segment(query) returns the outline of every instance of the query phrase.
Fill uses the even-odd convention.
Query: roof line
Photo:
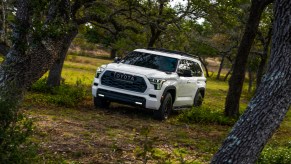
[[[145,48],[148,50],[157,51],[161,52],[165,52],[179,55],[184,56],[191,57],[194,58],[192,57],[199,59],[199,57],[195,55],[190,54],[183,52],[179,51],[171,50],[160,48],[154,48],[150,47],[152,48]]]

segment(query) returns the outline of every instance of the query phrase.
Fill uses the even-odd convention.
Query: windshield
[[[130,53],[120,62],[126,64],[139,66],[148,68],[155,69],[166,72],[175,72],[177,67],[178,59],[169,57],[156,55],[147,53],[137,52],[134,51]]]

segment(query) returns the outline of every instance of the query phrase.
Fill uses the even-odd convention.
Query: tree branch
[[[102,16],[95,14],[91,14],[93,15],[88,15],[81,18],[79,18],[75,20],[78,25],[85,24],[85,23],[94,21],[98,23],[104,24],[109,22],[108,18],[104,19],[104,17],[100,17]]]

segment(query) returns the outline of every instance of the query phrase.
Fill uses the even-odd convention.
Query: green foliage
[[[193,123],[213,124],[226,125],[233,125],[236,121],[236,120],[231,118],[225,117],[223,113],[219,111],[214,110],[210,108],[202,106],[203,107],[194,107],[190,110],[185,111],[177,117],[180,122]]]
[[[143,163],[147,163],[149,161],[154,161],[154,163],[166,164],[177,163],[185,164],[192,163],[192,164],[197,162],[193,161],[188,161],[184,158],[190,153],[184,148],[176,148],[169,150],[171,151],[166,151],[160,148],[155,147],[155,143],[158,141],[158,137],[150,137],[149,133],[150,135],[151,128],[147,126],[143,126],[140,131],[141,136],[144,137],[139,141],[141,146],[137,146],[135,150],[135,156],[143,161]]]
[[[257,162],[259,164],[290,164],[291,162],[291,142],[289,142],[289,146],[283,147],[274,148],[270,147],[265,148],[261,154]]]
[[[140,132],[143,137],[144,135],[144,140],[141,141],[141,146],[136,148],[135,150],[135,154],[137,157],[142,159],[143,163],[147,163],[148,159],[150,159],[150,155],[153,154],[154,148],[153,149],[153,144],[155,140],[156,139],[150,139],[149,136],[150,128],[148,127],[142,127],[141,132]]]
[[[18,110],[15,102],[0,101],[0,163],[30,163],[35,160],[36,152],[36,147],[32,143],[28,142],[28,138],[32,135],[33,131],[33,124],[31,120],[20,112]]]
[[[75,84],[76,85],[72,86],[65,84],[61,84],[60,86],[56,87],[48,87],[46,84],[46,78],[44,78],[37,81],[37,82],[33,84],[30,90],[34,92],[42,93],[44,94],[34,97],[34,101],[43,102],[52,103],[60,106],[71,107],[75,106],[86,97],[86,90],[84,86],[83,84],[82,86],[82,80],[78,79]]]

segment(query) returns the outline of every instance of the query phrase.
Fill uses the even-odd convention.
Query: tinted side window
[[[185,70],[189,70],[190,69],[188,65],[188,62],[187,61],[182,59],[183,60],[180,60],[177,73],[178,73],[179,76],[183,75],[183,74]]]
[[[191,69],[192,75],[193,76],[197,76],[195,77],[199,76],[202,76],[202,72],[201,68],[198,63],[197,63],[193,61],[188,61],[190,69]]]

